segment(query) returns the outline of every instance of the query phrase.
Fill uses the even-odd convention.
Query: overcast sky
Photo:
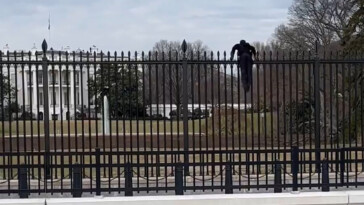
[[[265,42],[270,39],[276,26],[287,21],[288,8],[293,0],[150,0],[24,0],[0,0],[0,50],[5,44],[9,44],[10,50],[19,49],[29,50],[35,43],[39,50],[43,38],[49,40],[48,25],[49,12],[51,17],[50,46],[57,50],[64,46],[70,46],[72,50],[80,48],[87,50],[90,46],[95,45],[102,50],[119,51],[147,51],[153,48],[154,43],[162,39],[182,41],[184,38],[188,41],[202,40],[211,50],[229,50],[233,44],[242,39],[252,42],[257,41]]]

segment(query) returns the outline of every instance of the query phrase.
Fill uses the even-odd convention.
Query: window
[[[70,83],[69,84],[70,80],[69,72],[64,72],[63,83],[65,85],[69,85]]]
[[[76,85],[79,85],[79,79],[80,81],[79,76],[79,72],[76,72],[75,79],[76,77],[75,81],[76,79]]]
[[[81,93],[77,92],[77,105],[80,105],[80,94]]]
[[[42,85],[43,83],[43,74],[40,70],[38,73],[38,84]]]
[[[42,106],[43,106],[43,94],[41,91],[39,94],[39,100],[38,98],[39,102],[39,105]]]
[[[69,96],[68,98],[67,92],[64,92],[64,105],[69,105]]]
[[[51,106],[52,105],[57,105],[56,102],[56,97],[55,93],[51,92],[50,95]]]
[[[28,72],[28,76],[27,74],[28,78],[27,81],[28,79],[28,85],[33,85],[34,82],[33,81],[32,76],[32,72]]]
[[[58,83],[56,71],[52,71],[48,74],[50,74],[49,81],[50,85],[54,85],[52,84],[57,85]]]

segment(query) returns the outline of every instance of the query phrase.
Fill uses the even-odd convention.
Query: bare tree
[[[152,99],[150,99],[150,102],[157,103],[170,103],[175,104],[178,108],[182,103],[183,94],[182,85],[182,78],[183,76],[182,67],[179,62],[185,57],[189,60],[194,60],[207,58],[204,53],[208,51],[208,47],[204,45],[200,40],[193,43],[188,43],[186,54],[183,53],[181,47],[181,43],[177,41],[171,41],[161,40],[154,45],[153,51],[149,53],[149,59],[155,61],[172,61],[176,63],[149,65],[147,71],[147,82],[150,81],[150,85],[146,86],[150,89]],[[199,67],[193,66],[196,69],[188,68],[188,83],[189,101],[191,101],[192,96],[191,92],[192,82],[197,82],[198,74],[202,75]]]
[[[238,86],[237,78],[234,74],[234,70],[233,66],[227,65],[208,64],[192,63],[199,61],[207,61],[218,58],[223,59],[227,57],[225,53],[214,54],[200,41],[196,41],[191,43],[187,43],[187,50],[185,54],[182,51],[180,42],[161,40],[155,44],[153,50],[150,54],[149,59],[159,61],[171,61],[174,63],[160,64],[151,64],[145,69],[146,77],[145,81],[149,92],[151,93],[149,103],[170,104],[176,105],[178,111],[180,111],[183,97],[183,70],[180,62],[185,56],[189,62],[187,69],[187,82],[188,102],[195,104],[206,104],[221,103],[237,101],[237,96]]]
[[[310,50],[314,48],[315,42],[317,39],[320,45],[324,48],[337,41],[342,41],[344,37],[344,30],[348,22],[350,17],[353,13],[355,7],[354,0],[348,0],[344,1],[340,0],[295,0],[289,10],[289,21],[287,25],[281,25],[276,28],[275,37],[282,47],[297,50]]]

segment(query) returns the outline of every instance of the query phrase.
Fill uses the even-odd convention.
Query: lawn
[[[240,132],[245,134],[245,130],[251,136],[253,127],[254,134],[262,133],[264,132],[263,119],[259,117],[259,114],[255,113],[253,115],[253,121],[250,113],[246,115],[242,114],[239,122],[238,115],[235,115],[232,119],[231,115],[227,115],[227,119],[224,115],[212,117],[206,119],[188,120],[189,129],[189,133],[213,133],[213,129],[215,134],[221,131],[224,136],[225,132],[238,134],[239,123],[240,125]],[[183,121],[159,120],[144,120],[113,120],[111,123],[111,132],[114,133],[171,133],[183,133]],[[50,121],[50,131],[51,135],[55,133],[58,134],[79,134],[86,133],[84,134],[93,133],[102,133],[102,120],[83,120],[85,121],[78,120],[62,121],[58,120],[56,121]],[[44,121],[32,121],[28,120],[26,121],[11,121],[13,122],[5,121],[0,121],[0,136],[9,136],[10,134],[13,136],[20,135],[37,135],[39,129],[40,131],[39,135],[44,133]],[[266,120],[268,125],[271,119],[270,114],[267,114]],[[267,125],[267,132],[270,132],[271,127]],[[258,130],[258,121],[260,125]],[[245,118],[247,121],[245,124]]]

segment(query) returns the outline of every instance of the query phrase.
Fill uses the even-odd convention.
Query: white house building
[[[12,87],[16,88],[16,97],[13,97],[11,101],[13,102],[17,101],[20,106],[25,108],[26,112],[31,112],[35,118],[43,119],[44,115],[44,97],[49,98],[49,109],[50,119],[70,119],[75,118],[75,113],[81,113],[83,104],[85,109],[89,103],[88,99],[93,97],[88,95],[88,74],[92,75],[93,71],[91,68],[88,73],[86,67],[81,68],[79,65],[74,66],[70,65],[49,64],[48,69],[48,89],[49,96],[44,96],[43,92],[44,80],[42,65],[30,63],[36,60],[40,61],[44,55],[41,52],[37,53],[36,47],[33,47],[30,52],[21,51],[9,52],[9,47],[6,45],[3,50],[2,57],[2,61],[31,61],[29,63],[8,66],[3,64],[2,71],[5,76],[10,70],[10,80]],[[60,51],[48,51],[46,55],[48,59],[53,59],[59,61],[73,61],[73,54],[69,53],[69,46]],[[75,54],[75,61],[80,60],[80,49]],[[93,100],[90,100],[91,107],[93,104]]]

